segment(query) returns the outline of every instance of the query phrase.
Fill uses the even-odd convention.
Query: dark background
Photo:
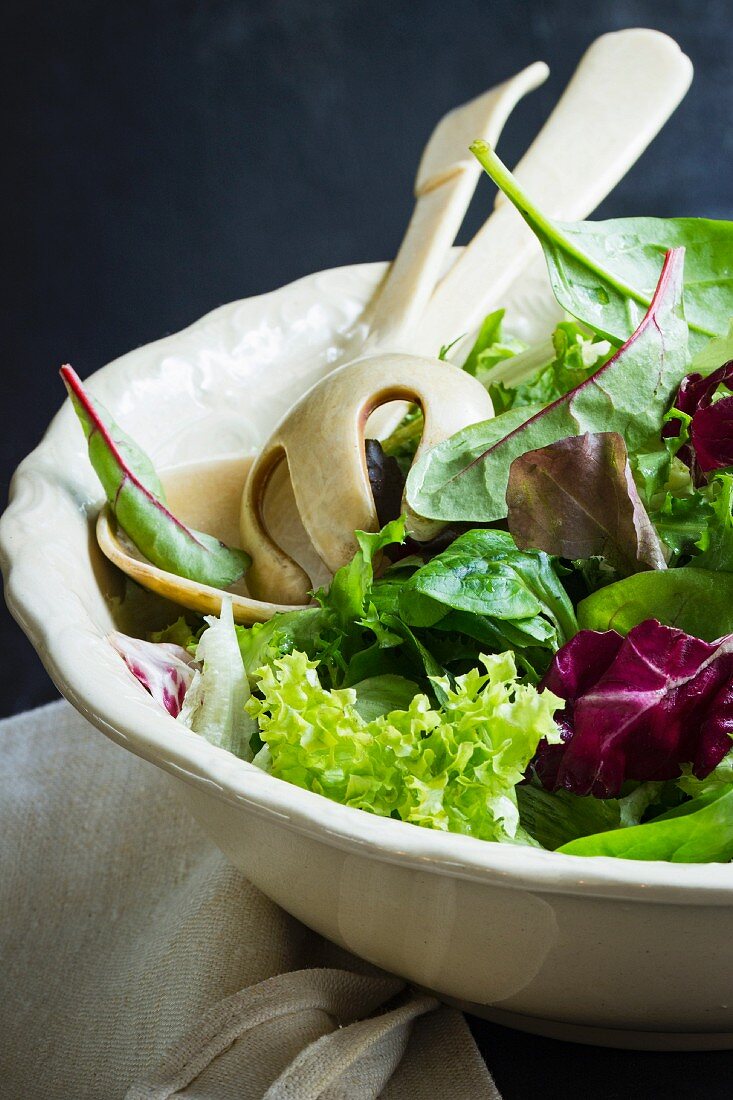
[[[551,80],[517,108],[502,138],[500,152],[511,165],[545,118],[584,49],[598,33],[630,26],[650,26],[673,34],[696,65],[694,87],[664,132],[599,211],[604,216],[635,214],[731,216],[732,0],[619,0],[605,5],[584,0],[270,0],[193,0],[22,2],[5,3],[2,30],[8,48],[0,74],[7,243],[3,250],[3,298],[8,304],[0,430],[0,493],[4,502],[12,469],[36,443],[62,397],[56,367],[69,359],[83,376],[132,348],[180,328],[223,302],[271,289],[319,268],[394,256],[411,209],[411,184],[423,144],[440,115],[536,59],[550,63]],[[729,1097],[733,1056],[727,1054],[645,1055],[566,1046],[475,1022],[476,1034],[506,1100],[543,1094],[604,1097]],[[51,699],[56,694],[34,653],[3,607],[0,620],[0,714],[10,714]],[[491,193],[480,187],[464,236],[486,216]],[[567,171],[573,172],[573,149],[567,149]]]

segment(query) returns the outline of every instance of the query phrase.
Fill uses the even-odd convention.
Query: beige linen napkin
[[[460,1014],[324,941],[275,906],[225,861],[178,802],[173,784],[157,769],[108,742],[64,701],[0,723],[0,984],[0,1094],[4,1100],[166,1100],[172,1096],[198,1100],[434,1100],[498,1100],[498,1094]]]

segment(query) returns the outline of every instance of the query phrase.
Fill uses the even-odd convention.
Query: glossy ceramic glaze
[[[511,1025],[592,1042],[669,1048],[733,1046],[733,866],[681,865],[572,857],[434,832],[346,808],[272,778],[193,734],[156,707],[105,639],[114,622],[108,598],[120,591],[120,577],[98,551],[93,530],[101,496],[78,425],[66,402],[38,448],[22,463],[13,482],[11,503],[0,524],[0,542],[8,602],[59,687],[75,706],[109,737],[176,776],[182,796],[214,841],[257,886],[302,921],[374,963]],[[186,330],[115,361],[91,378],[90,389],[151,455],[159,469],[253,453],[294,399],[327,371],[385,269],[380,265],[363,265],[317,274],[268,295],[223,307]],[[529,279],[510,301],[510,326],[521,335],[547,331],[553,317],[546,293]]]

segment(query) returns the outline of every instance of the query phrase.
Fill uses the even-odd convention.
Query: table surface
[[[394,256],[411,209],[411,183],[423,143],[440,115],[537,58],[550,63],[549,83],[521,104],[507,126],[499,151],[512,164],[545,118],[584,49],[597,34],[627,26],[651,26],[674,35],[697,66],[694,87],[666,130],[601,208],[601,215],[652,214],[730,216],[733,87],[728,75],[732,30],[729,0],[654,0],[590,6],[583,0],[498,0],[421,0],[318,0],[213,0],[107,4],[70,0],[61,5],[14,0],[5,5],[4,31],[12,61],[2,68],[6,204],[11,216],[4,261],[12,325],[3,368],[5,414],[0,435],[0,491],[4,501],[12,469],[36,442],[63,397],[56,368],[69,360],[83,377],[121,353],[182,327],[222,303],[276,287],[316,269]],[[534,1038],[475,1020],[471,1027],[506,1100],[557,1091],[604,1100],[619,1097],[728,1097],[733,1056],[723,1053],[674,1055],[608,1051]],[[0,611],[0,714],[11,714],[52,699],[56,693],[30,646],[3,607]],[[481,224],[492,199],[488,183],[482,183],[460,240]]]

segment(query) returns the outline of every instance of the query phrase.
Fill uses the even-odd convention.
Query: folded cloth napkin
[[[274,905],[223,859],[178,801],[173,783],[159,770],[109,742],[63,701],[0,723],[0,955],[2,959],[0,1009],[0,1092],[4,1100],[114,1100],[165,1100],[174,1096],[200,1100],[355,1100],[380,1097],[390,1100],[496,1100],[499,1096],[461,1014],[324,941]]]

